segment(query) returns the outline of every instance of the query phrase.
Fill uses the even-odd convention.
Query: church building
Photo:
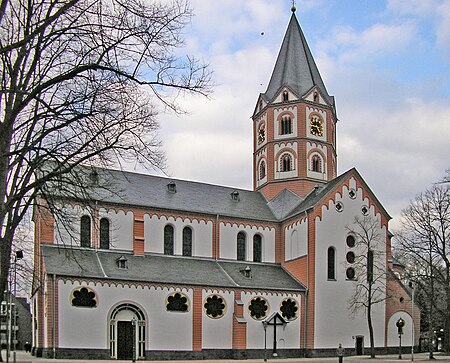
[[[163,177],[96,168],[80,168],[93,198],[89,206],[61,195],[60,208],[65,217],[49,212],[42,197],[34,210],[35,236],[35,272],[32,296],[33,328],[33,353],[39,356],[60,358],[125,359],[232,359],[334,355],[340,342],[349,354],[368,354],[370,339],[366,310],[359,299],[365,294],[358,290],[370,285],[377,300],[371,310],[374,341],[378,353],[398,348],[398,319],[404,320],[403,345],[407,346],[419,336],[419,310],[412,303],[410,293],[395,273],[388,224],[390,216],[355,168],[337,175],[337,115],[334,97],[329,95],[297,19],[294,7],[266,92],[257,96],[253,117],[253,191]],[[369,227],[373,237],[367,241],[362,235]],[[113,186],[116,193],[101,187],[102,183]]]

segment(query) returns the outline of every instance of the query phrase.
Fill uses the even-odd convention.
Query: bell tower
[[[324,84],[295,14],[295,8],[293,5],[291,18],[266,92],[260,94],[252,117],[253,121],[254,148],[253,157],[253,178],[254,190],[261,191],[269,201],[286,188],[302,197],[306,196],[317,184],[325,184],[336,177],[337,167],[336,140],[336,114],[334,97],[329,95]]]

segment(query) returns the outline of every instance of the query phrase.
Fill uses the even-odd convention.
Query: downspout
[[[304,296],[305,303],[304,304],[304,323],[303,321],[304,327],[304,335],[303,340],[304,354],[306,351],[307,345],[306,347],[307,339],[307,327],[308,311],[307,306],[308,308],[308,294],[309,290],[307,287]]]
[[[219,243],[220,233],[219,218],[219,214],[216,214],[216,234],[215,239],[216,239],[215,243],[216,245],[215,256],[215,260],[218,260],[219,258]]]
[[[53,359],[56,359],[56,353],[55,340],[56,342],[55,335],[56,322],[55,319],[55,312],[56,296],[55,291],[56,293],[56,274],[53,274],[52,283],[53,287],[52,300],[53,298],[52,307],[52,341]]]

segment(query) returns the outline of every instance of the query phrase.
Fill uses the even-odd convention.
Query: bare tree
[[[410,267],[409,272],[420,285],[419,286],[428,296],[426,307],[429,320],[429,336],[432,337],[433,326],[432,322],[435,312],[441,316],[440,320],[444,322],[445,340],[444,344],[446,352],[450,352],[450,244],[450,191],[447,183],[438,183],[416,197],[402,213],[402,228],[397,237],[398,250],[402,252]],[[444,304],[438,304],[444,300]],[[432,357],[432,350],[429,355]]]
[[[208,95],[211,90],[211,75],[207,66],[190,57],[183,60],[174,56],[176,49],[182,46],[182,30],[191,19],[191,11],[186,0],[160,1],[128,0],[0,0],[0,136],[0,293],[5,290],[11,256],[12,243],[18,226],[34,202],[36,196],[42,194],[45,185],[61,186],[68,182],[75,184],[73,169],[80,165],[112,166],[127,161],[144,163],[148,167],[163,168],[164,159],[156,133],[158,126],[156,119],[158,103],[180,113],[175,99],[180,93],[189,92]]]
[[[385,261],[386,245],[385,234],[382,234],[381,223],[378,218],[370,216],[365,216],[361,218],[356,217],[352,226],[347,226],[348,231],[355,236],[355,250],[357,251],[353,265],[355,273],[354,280],[354,291],[348,302],[350,310],[353,315],[363,310],[366,316],[367,320],[371,350],[371,357],[375,358],[375,352],[374,333],[372,319],[372,312],[374,305],[385,301],[387,296],[386,291],[386,265]]]

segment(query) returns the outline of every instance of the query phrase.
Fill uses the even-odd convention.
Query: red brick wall
[[[203,309],[202,304],[203,306],[202,299],[202,288],[194,288],[193,295],[193,343],[193,351],[202,351],[202,315]]]
[[[414,324],[414,335],[415,345],[419,345],[420,329],[420,310],[418,306],[414,303],[414,307],[412,310],[412,297],[405,289],[401,282],[389,273],[387,277],[387,293],[388,297],[386,301],[386,323],[385,336],[386,338],[385,345],[387,345],[387,338],[388,324],[389,320],[396,312],[403,311],[407,312],[411,316],[413,316]]]
[[[243,304],[238,304],[237,301],[241,299],[241,291],[235,291],[234,313],[233,320],[233,324],[232,349],[246,349],[247,323],[245,322],[239,322],[235,317],[243,318],[244,310]]]

